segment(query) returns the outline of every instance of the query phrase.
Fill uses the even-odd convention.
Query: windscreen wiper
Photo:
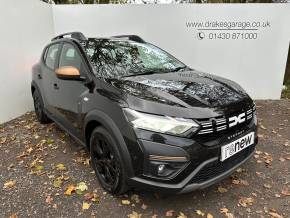
[[[131,77],[143,75],[149,75],[153,74],[164,73],[163,71],[147,71],[143,72],[134,74],[129,74],[121,77],[123,78],[127,77]]]
[[[169,72],[175,72],[186,69],[190,69],[186,66],[181,66],[183,67],[177,67],[174,69]]]

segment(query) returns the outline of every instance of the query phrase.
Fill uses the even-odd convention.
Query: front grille
[[[252,145],[251,146],[241,151],[223,162],[221,162],[218,160],[215,161],[210,163],[205,166],[194,176],[190,182],[191,183],[201,183],[213,178],[214,178],[225,172],[229,170],[241,162],[247,157],[254,151],[255,147],[256,146]]]
[[[197,120],[199,123],[201,127],[198,133],[196,134],[200,135],[204,135],[215,134],[231,129],[232,129],[246,125],[250,123],[254,116],[256,109],[255,104],[253,107],[247,108],[235,113],[229,115],[206,119],[199,119]],[[242,122],[237,122],[233,119],[231,118],[236,117],[237,117],[242,114],[243,112],[245,116],[239,117],[245,121]]]

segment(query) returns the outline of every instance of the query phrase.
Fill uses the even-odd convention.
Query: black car
[[[163,50],[147,42],[135,35],[126,35],[107,38],[86,38],[80,31],[58,35],[44,49],[39,62],[33,68],[33,77],[31,87],[37,118],[42,123],[55,122],[90,151],[92,165],[103,188],[113,194],[122,194],[130,188],[138,188],[161,192],[182,193],[207,187],[226,177],[252,156],[257,142],[257,123],[255,103],[237,83],[220,77],[200,72],[190,68]]]

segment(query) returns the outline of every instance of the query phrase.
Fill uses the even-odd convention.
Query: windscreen
[[[148,72],[155,73],[164,73],[174,71],[175,69],[184,68],[185,66],[184,64],[176,59],[171,55],[157,47],[151,44],[145,43],[140,43],[131,41],[121,40],[99,39],[90,39],[82,43],[84,48],[87,55],[90,59],[96,72],[96,76],[99,76],[109,78],[115,78],[141,74]]]

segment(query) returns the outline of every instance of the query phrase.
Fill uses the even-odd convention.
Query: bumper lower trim
[[[243,160],[241,162],[234,166],[230,169],[219,175],[213,178],[202,183],[196,184],[197,183],[190,184],[184,187],[179,193],[186,193],[199,189],[203,189],[208,187],[222,180],[227,177],[240,166],[245,163],[248,159],[252,157],[255,151],[254,151]]]

